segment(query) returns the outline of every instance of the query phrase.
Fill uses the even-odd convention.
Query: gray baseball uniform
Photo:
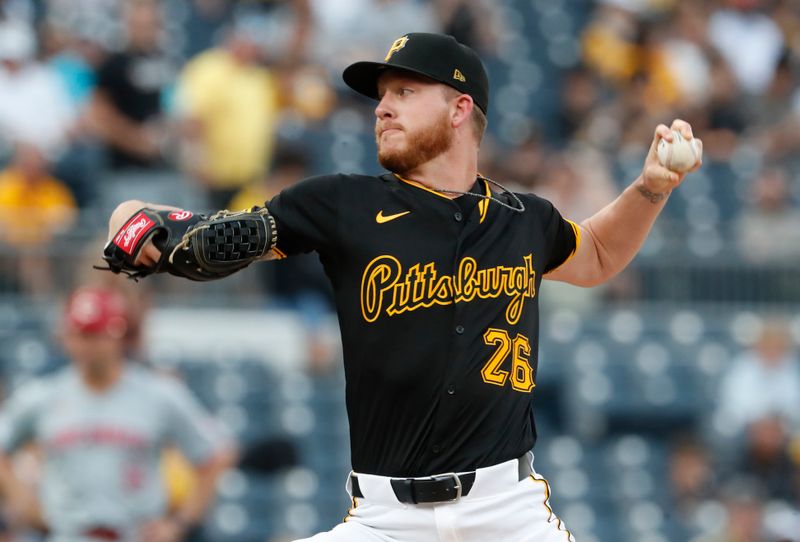
[[[0,447],[8,454],[29,440],[40,443],[45,453],[41,493],[42,510],[50,527],[52,542],[82,542],[88,539],[81,534],[97,526],[112,528],[123,534],[125,540],[134,539],[136,529],[145,521],[163,516],[166,505],[166,497],[159,469],[162,449],[169,444],[175,444],[189,460],[196,464],[202,463],[231,441],[223,429],[214,422],[181,382],[129,364],[118,383],[102,394],[94,393],[85,387],[74,369],[68,368],[51,377],[24,386],[13,395],[0,413]]]

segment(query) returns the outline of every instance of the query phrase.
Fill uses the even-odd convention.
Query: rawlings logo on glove
[[[209,217],[186,211],[162,211],[144,208],[133,215],[107,244],[103,252],[103,258],[107,264],[108,268],[96,267],[127,275],[135,280],[153,273],[165,272],[198,281],[214,280],[225,277],[259,259],[276,244],[277,238],[274,220],[265,208],[255,208],[250,211],[235,212],[221,211]],[[160,260],[152,267],[135,263],[143,247],[150,239],[161,252]]]
[[[132,256],[134,247],[137,247],[137,241],[145,234],[157,224],[142,212],[139,212],[126,223],[114,238],[114,244],[128,254]]]

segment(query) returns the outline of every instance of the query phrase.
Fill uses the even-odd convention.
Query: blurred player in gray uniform
[[[189,530],[200,522],[215,493],[217,478],[235,460],[233,442],[180,382],[124,360],[124,336],[128,322],[124,298],[112,290],[88,287],[77,290],[67,303],[63,333],[64,347],[73,364],[53,376],[28,384],[15,391],[0,413],[0,487],[15,514],[31,523],[39,522],[48,529],[50,542],[92,542],[112,539],[124,542],[175,542],[183,539]],[[193,465],[197,483],[190,497],[170,516],[160,470],[161,453],[167,446],[176,446]],[[44,452],[40,495],[31,499],[10,469],[10,455],[28,442],[36,442]]]

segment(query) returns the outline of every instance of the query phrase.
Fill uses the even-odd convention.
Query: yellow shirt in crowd
[[[4,242],[15,245],[28,245],[47,242],[54,234],[71,226],[77,215],[77,207],[75,199],[67,186],[53,177],[44,176],[34,181],[27,180],[19,172],[10,168],[0,172],[0,239]]]
[[[223,49],[212,49],[196,57],[186,65],[179,82],[180,107],[188,118],[198,120],[201,127],[201,156],[194,158],[202,162],[193,166],[200,170],[214,188],[236,188],[261,177],[267,168],[272,152],[279,109],[279,94],[276,80],[270,71],[262,66],[239,63]]]

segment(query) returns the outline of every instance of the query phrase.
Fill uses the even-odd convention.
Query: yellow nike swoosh
[[[391,215],[384,216],[382,210],[377,213],[375,220],[378,224],[382,224],[398,218],[408,214],[412,211],[406,211]]]

